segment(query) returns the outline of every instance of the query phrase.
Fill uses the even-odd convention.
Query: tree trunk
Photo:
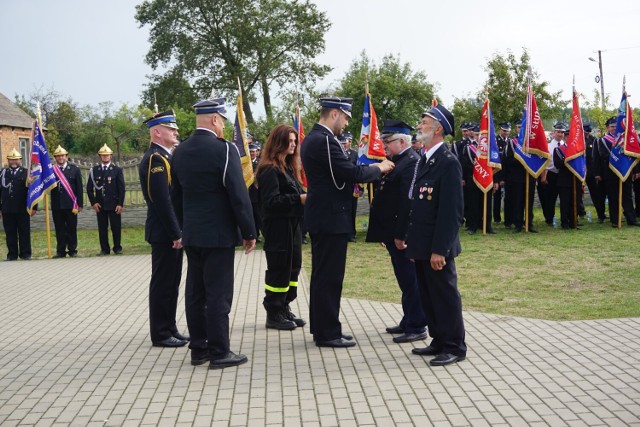
[[[243,109],[247,123],[248,124],[254,124],[255,122],[254,118],[253,117],[250,105],[246,96],[244,96],[244,91],[243,93]]]
[[[260,80],[260,82],[263,94],[264,105],[267,118],[267,122],[271,122],[273,118],[272,115],[272,108],[271,104],[269,88],[266,77],[263,75]]]

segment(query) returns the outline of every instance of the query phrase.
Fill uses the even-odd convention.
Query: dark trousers
[[[262,231],[262,221],[261,208],[260,203],[254,202],[252,202],[252,207],[254,223],[256,230],[256,236],[259,237]]]
[[[611,172],[604,181],[607,195],[609,202],[609,214],[612,225],[618,225],[619,205],[619,191],[620,179]],[[637,218],[634,212],[632,190],[632,183],[629,177],[622,185],[622,203],[623,213],[628,224],[632,224],[636,222]]]
[[[502,219],[501,216],[501,211],[502,195],[503,191],[502,187],[498,187],[498,189],[494,192],[493,193],[493,221],[497,223],[500,223]],[[489,216],[488,219],[489,221]]]
[[[356,219],[358,200],[360,198],[353,197],[352,200],[352,231],[349,236],[350,239],[355,239],[356,237]]]
[[[595,208],[598,219],[602,220],[606,217],[605,206],[605,202],[606,194],[603,182],[596,182],[595,177],[587,175],[586,179],[586,183],[589,190],[590,197]]]
[[[6,213],[2,213],[3,226],[5,231],[7,248],[8,248],[7,259],[10,260],[16,260],[18,257],[23,258],[29,258],[32,254],[30,238],[30,217],[26,212],[22,213]]]
[[[178,331],[176,324],[176,315],[179,290],[182,272],[183,253],[182,249],[177,250],[172,248],[172,242],[151,243],[152,253],[152,268],[149,290],[149,305],[150,335],[152,342],[158,342],[174,336]]]
[[[431,345],[443,351],[441,352],[462,356],[466,356],[465,332],[463,319],[461,298],[457,288],[457,276],[454,258],[447,258],[444,268],[438,271],[432,269],[429,260],[416,260],[416,272],[421,294],[423,307],[426,318],[429,334],[433,338]]]
[[[404,256],[404,252],[397,249],[393,240],[384,242],[390,256],[395,276],[402,293],[401,301],[404,315],[399,325],[407,333],[421,333],[425,332],[426,320],[423,310],[415,269],[415,264]]]
[[[504,192],[504,222],[505,226],[510,227],[513,223],[514,191],[515,193],[516,184],[511,180],[505,181]]]
[[[543,184],[540,180],[538,183],[538,191],[539,199],[543,212],[546,224],[552,224],[555,215],[556,203],[558,198],[557,177],[557,173],[555,173],[548,171],[547,176],[547,184]]]
[[[312,253],[312,271],[310,285],[310,329],[315,341],[326,341],[341,338],[342,334],[341,324],[339,320],[340,302],[344,276],[347,252],[348,234],[317,234],[311,233]]]
[[[68,251],[69,255],[77,253],[77,225],[78,221],[77,214],[74,214],[71,209],[57,209],[52,211],[52,216],[55,228],[56,238],[56,254],[64,257]]]
[[[633,183],[632,185],[634,194],[634,198],[635,210],[636,217],[640,216],[640,179],[636,179]]]
[[[468,213],[468,229],[473,231],[478,230],[482,231],[483,227],[483,217],[484,195],[483,191],[476,186],[475,182],[472,182],[472,186],[468,191],[468,200],[469,204]],[[490,191],[487,195],[486,218],[486,232],[492,231],[492,224],[491,220],[492,208],[492,195]]]
[[[106,211],[101,209],[96,215],[98,224],[99,238],[102,253],[110,253],[110,250],[108,234],[108,228],[110,224],[112,233],[113,243],[113,251],[122,251],[121,240],[121,215],[116,214],[115,211]]]
[[[234,287],[234,264],[235,248],[216,248],[186,247],[188,262],[185,296],[186,317],[191,339],[189,348],[201,353],[208,348],[211,360],[224,358],[230,350],[229,327],[229,315],[232,303]]]
[[[267,269],[265,273],[265,297],[263,301],[263,305],[267,311],[279,311],[284,309],[286,305],[297,298],[297,293],[298,277],[301,269],[302,261],[302,244],[301,221],[294,220],[289,223],[289,229],[287,235],[283,236],[271,236],[269,225],[267,218],[264,229],[265,245],[268,248],[271,239],[285,239],[283,250],[271,250],[265,249],[265,253],[267,262]]]
[[[525,209],[526,187],[526,182],[515,182],[512,184],[513,188],[513,203],[512,218],[513,224],[516,229],[523,229],[525,222]],[[529,228],[533,228],[533,206],[535,195],[535,180],[529,176],[529,184],[528,217]]]
[[[575,219],[574,212],[574,191],[573,187],[558,187],[558,191],[560,202],[560,224],[563,229],[572,228],[576,228],[577,225],[574,220]]]

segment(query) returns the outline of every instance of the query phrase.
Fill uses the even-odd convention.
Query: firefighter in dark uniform
[[[598,148],[595,152],[594,160],[595,170],[595,181],[604,183],[605,192],[608,199],[609,215],[612,227],[616,228],[618,225],[619,207],[619,185],[620,179],[616,173],[609,167],[609,160],[612,146],[616,143],[615,131],[616,129],[617,119],[615,116],[610,118],[606,121],[607,133],[603,137],[598,140]],[[632,179],[630,178],[622,183],[622,203],[623,213],[626,219],[628,225],[640,226],[637,220],[633,206],[632,191]]]
[[[591,134],[593,129],[591,124],[584,124],[583,128],[585,136],[586,175],[586,183],[589,193],[591,199],[596,212],[599,223],[603,223],[606,218],[605,203],[606,196],[604,190],[602,181],[598,182],[595,179],[595,172],[596,168],[595,163],[596,154],[595,152],[598,148],[598,140]]]
[[[253,212],[254,223],[256,230],[257,242],[261,242],[260,236],[262,229],[262,218],[261,205],[258,187],[257,184],[257,180],[254,179],[254,182],[250,185],[248,190]],[[255,143],[248,144],[250,157],[254,174],[254,178],[259,162],[258,149]],[[253,140],[252,135],[250,140]]]
[[[281,124],[270,131],[256,175],[263,214],[264,249],[267,262],[267,269],[265,273],[265,294],[263,305],[267,312],[266,329],[290,330],[304,326],[306,322],[291,312],[290,303],[297,298],[298,279],[302,264],[302,231],[303,206],[306,198],[301,181],[301,167],[299,157],[299,146],[297,133],[293,127]]]
[[[78,213],[82,211],[83,205],[84,193],[81,170],[75,165],[68,163],[68,153],[64,148],[59,145],[54,151],[54,156],[57,166],[65,177],[69,185],[69,189],[75,198],[75,205],[73,199],[60,181],[51,191],[51,207],[53,220],[55,227],[57,245],[55,258],[64,258],[67,254],[71,257],[77,257],[77,233]]]
[[[408,194],[416,164],[420,156],[412,149],[410,131],[415,130],[401,120],[385,120],[382,132],[382,136],[388,156],[395,165],[393,172],[383,176],[370,209],[369,224],[366,242],[380,242],[388,251],[397,281],[402,293],[401,301],[404,315],[398,325],[386,328],[387,333],[400,334],[392,339],[397,344],[426,339],[426,319],[422,307],[414,264],[404,254],[405,250],[399,250],[394,243],[396,239],[403,240],[406,233],[410,208],[410,201]]]
[[[412,353],[425,356],[436,356],[429,362],[433,366],[443,366],[461,361],[466,358],[465,330],[463,321],[461,297],[458,291],[455,258],[461,251],[459,229],[463,219],[462,171],[460,164],[444,144],[444,135],[453,135],[454,117],[445,107],[439,104],[424,113],[418,128],[418,136],[423,142],[426,152],[417,164],[409,191],[412,201],[409,225],[405,238],[395,243],[398,249],[406,248],[406,256],[415,261],[416,271],[429,334],[433,339],[427,348],[413,348]]]
[[[474,165],[477,157],[478,143],[473,137],[463,148],[461,159],[461,165],[463,173],[463,177],[465,194],[465,203],[466,221],[467,229],[469,234],[474,234],[479,230],[483,230],[483,217],[484,195],[483,191],[475,184],[473,177]],[[489,234],[495,234],[491,224],[492,202],[491,194],[487,195],[486,214],[487,222],[485,231]],[[479,131],[479,125],[475,123],[471,129],[474,133]]]
[[[96,213],[101,251],[98,255],[110,255],[108,232],[108,227],[111,226],[114,254],[118,255],[122,253],[121,238],[121,213],[123,209],[125,194],[125,184],[123,172],[121,168],[111,163],[113,151],[105,144],[98,152],[102,163],[93,167],[90,172],[87,182],[86,189],[90,203]]]
[[[226,116],[224,98],[202,100],[194,105],[196,116],[196,129],[190,137],[174,150],[171,165],[171,197],[179,222],[182,226],[182,242],[188,257],[188,269],[185,293],[186,316],[190,334],[191,364],[198,365],[209,361],[209,369],[219,369],[242,364],[248,360],[246,356],[230,351],[229,318],[233,297],[235,246],[242,244],[247,254],[255,248],[256,234],[251,205],[243,176],[239,154],[235,146],[222,138]]]
[[[493,179],[497,187],[494,184],[493,201],[493,220],[495,224],[499,224],[502,222],[501,209],[503,194],[503,189],[505,185],[504,172],[500,169],[498,170],[494,170]],[[511,128],[510,122],[499,123],[499,132],[495,139],[498,147],[501,163],[504,163],[504,155]]]
[[[364,183],[380,179],[381,175],[393,170],[393,164],[387,160],[370,165],[354,166],[337,139],[347,125],[351,117],[352,99],[332,97],[320,99],[321,107],[320,118],[306,137],[301,147],[302,161],[307,178],[308,188],[304,217],[311,238],[312,248],[312,272],[310,284],[310,328],[317,346],[336,347],[350,347],[356,345],[353,337],[343,334],[339,319],[340,301],[345,268],[348,238],[352,228],[352,212],[353,184]]]
[[[145,224],[145,239],[151,246],[152,251],[151,268],[151,276],[149,288],[149,322],[152,345],[158,347],[178,347],[187,345],[189,338],[179,333],[176,323],[176,315],[180,283],[182,275],[183,253],[180,227],[170,199],[171,174],[170,170],[171,150],[177,143],[178,128],[173,110],[155,114],[144,122],[149,127],[151,142],[149,149],[145,152],[139,167],[139,177],[142,191],[147,207],[147,216]]]
[[[514,225],[514,233],[518,233],[523,231],[525,224],[525,214],[526,180],[529,179],[528,222],[528,231],[534,233],[538,232],[533,227],[533,207],[535,192],[535,180],[528,172],[515,155],[515,146],[518,142],[513,138],[508,138],[505,150],[503,166],[505,184],[505,227],[510,228]],[[516,124],[518,133],[520,129],[520,121]],[[506,215],[510,213],[511,216]]]
[[[0,177],[0,216],[2,217],[8,251],[6,261],[12,261],[20,258],[26,260],[31,259],[32,254],[30,238],[30,216],[35,215],[35,210],[27,212],[28,171],[21,166],[22,155],[14,148],[7,156],[9,167],[2,170]]]
[[[363,190],[358,184],[354,184],[353,188],[352,207],[352,230],[349,236],[349,242],[356,242],[356,220],[358,200]],[[345,152],[353,164],[357,166],[358,155],[357,151],[352,149],[351,148],[353,137],[352,132],[345,131],[340,135],[339,139],[343,147]]]
[[[567,145],[564,140],[552,151],[552,160],[558,171],[557,185],[560,202],[560,220],[561,228],[566,230],[571,229],[576,229],[577,225],[574,214],[574,182],[576,178],[565,163]]]

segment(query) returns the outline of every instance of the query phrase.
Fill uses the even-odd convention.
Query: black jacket
[[[139,169],[139,176],[142,192],[147,205],[147,216],[145,224],[145,240],[150,243],[161,243],[172,242],[180,238],[182,234],[170,197],[170,185],[171,177],[170,165],[171,155],[159,145],[152,143],[143,156]]]
[[[343,149],[340,143],[328,129],[319,124],[315,124],[311,131],[305,138],[301,148],[302,160],[308,183],[308,194],[305,206],[305,223],[309,233],[338,234],[347,234],[352,232],[353,228],[352,209],[353,187],[354,183],[364,183],[380,179],[381,171],[375,167],[354,165]]]
[[[552,160],[554,165],[558,170],[558,176],[556,186],[563,188],[569,188],[573,187],[574,177],[575,176],[567,166],[565,162],[566,156],[560,145],[554,149],[552,155]]]
[[[429,260],[433,252],[448,258],[456,257],[461,251],[459,239],[459,228],[463,220],[463,195],[461,182],[462,174],[460,163],[452,153],[442,144],[427,162],[424,156],[417,164],[417,171],[415,181],[412,190],[412,204],[406,241],[408,246],[405,254],[408,258],[422,260]]]
[[[395,164],[394,170],[382,178],[370,209],[369,226],[366,239],[367,242],[387,242],[397,238],[401,240],[405,238],[408,225],[408,220],[411,203],[409,196],[409,191],[415,169],[415,164],[420,158],[413,149],[408,149],[391,159]]]
[[[243,177],[240,158],[236,146],[218,137],[214,133],[204,129],[196,129],[191,137],[177,147],[174,152],[171,163],[171,174],[172,180],[171,197],[178,220],[182,225],[182,241],[184,246],[223,248],[233,247],[242,244],[241,239],[251,240],[256,238],[252,207]]]
[[[5,168],[0,174],[0,210],[4,213],[16,214],[19,213],[26,213],[28,189],[26,185],[27,175],[27,169],[18,166],[15,176],[11,173],[11,168]]]
[[[81,170],[75,165],[68,163],[63,172],[77,200],[79,209],[83,207],[84,195]],[[51,199],[51,210],[68,210],[73,209],[73,202],[71,198],[60,182],[50,191]],[[57,168],[57,165],[52,166]]]
[[[125,197],[125,184],[123,172],[121,168],[111,163],[106,171],[99,165],[95,166],[90,170],[90,174],[87,182],[86,189],[91,206],[98,202],[101,206],[101,210],[111,211],[115,210],[116,206],[123,206]]]

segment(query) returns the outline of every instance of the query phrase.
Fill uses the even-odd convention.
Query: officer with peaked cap
[[[401,120],[385,120],[382,130],[382,137],[388,156],[395,165],[393,172],[383,176],[371,206],[366,242],[380,242],[388,250],[395,276],[402,293],[402,301],[403,316],[398,325],[386,328],[387,333],[400,334],[393,338],[394,342],[403,343],[426,339],[426,319],[422,307],[414,264],[404,255],[405,251],[396,247],[394,239],[403,240],[409,223],[410,200],[408,194],[417,161],[420,157],[411,147],[411,133],[414,129]]]
[[[493,219],[495,224],[500,224],[502,220],[501,211],[501,207],[503,195],[503,189],[505,186],[505,173],[501,170],[494,170],[493,181],[494,179],[493,206]],[[499,123],[499,129],[497,137],[496,135],[496,140],[499,152],[501,163],[502,165],[504,162],[504,156],[508,138],[510,138],[509,134],[511,130],[511,125],[507,122]],[[505,212],[507,209],[506,204],[505,206]]]
[[[349,242],[356,242],[356,224],[357,206],[358,200],[365,189],[358,184],[353,185],[352,210],[352,230],[349,236]],[[351,146],[353,139],[353,134],[348,131],[344,131],[339,138],[345,152],[353,164],[357,166],[358,152],[352,149]]]
[[[606,218],[605,203],[605,190],[602,181],[597,182],[595,179],[595,174],[596,166],[595,164],[596,152],[598,148],[598,140],[592,135],[593,129],[591,124],[587,123],[583,125],[585,137],[586,174],[586,184],[589,191],[589,195],[591,199],[596,212],[599,223],[603,223]]]
[[[54,151],[56,166],[68,182],[64,183],[59,180],[56,186],[51,191],[51,209],[56,235],[56,254],[53,258],[64,258],[67,254],[71,257],[77,256],[77,225],[78,219],[77,214],[82,211],[84,195],[82,176],[80,169],[75,165],[68,162],[68,151],[59,145]]]
[[[466,356],[465,332],[463,319],[461,298],[457,288],[457,278],[455,258],[461,251],[459,229],[463,219],[462,169],[458,160],[444,145],[445,135],[453,135],[454,117],[443,105],[439,104],[424,113],[418,128],[418,138],[422,140],[426,151],[425,156],[418,161],[409,191],[412,201],[408,228],[405,237],[396,241],[397,249],[406,249],[406,256],[415,261],[416,272],[429,334],[433,339],[427,348],[413,348],[412,353],[425,356],[436,356],[429,362],[433,366],[443,366],[464,360]]]
[[[552,225],[555,214],[557,199],[558,201],[558,191],[557,182],[559,169],[555,166],[553,161],[550,161],[538,180],[538,194],[545,221],[548,225]],[[559,122],[554,125],[554,132],[552,137],[548,144],[549,153],[553,153],[555,149],[564,141],[564,133],[568,128],[563,122]]]
[[[611,150],[615,145],[616,141],[616,137],[615,133],[617,124],[617,119],[615,116],[608,119],[605,124],[607,128],[607,132],[603,137],[598,140],[598,149],[594,152],[597,154],[594,158],[595,170],[595,180],[599,182],[604,182],[605,191],[608,199],[609,213],[611,224],[614,228],[618,226],[619,207],[619,187],[620,179],[616,173],[610,168],[609,161]],[[622,183],[622,203],[623,213],[626,219],[628,225],[639,226],[633,207],[632,188],[632,180],[628,179]]]
[[[171,110],[155,114],[144,122],[149,129],[151,142],[141,161],[139,168],[139,177],[142,191],[147,207],[147,216],[145,224],[145,239],[151,246],[152,251],[151,266],[151,277],[149,287],[149,322],[152,345],[158,347],[178,347],[186,345],[189,339],[178,331],[176,323],[176,315],[183,261],[182,234],[170,197],[171,176],[170,163],[172,155],[171,150],[178,142],[178,129],[174,112]]]
[[[113,152],[105,143],[100,149],[98,153],[102,162],[91,168],[87,182],[86,189],[90,204],[96,213],[101,251],[98,256],[110,255],[108,228],[110,224],[112,233],[114,254],[118,255],[122,253],[121,238],[121,213],[123,209],[125,194],[125,184],[123,170],[112,163],[112,156]]]
[[[514,225],[514,233],[518,233],[523,231],[525,224],[525,203],[527,179],[529,180],[528,216],[528,232],[537,233],[533,226],[533,206],[535,194],[535,180],[527,171],[522,164],[516,157],[516,148],[517,142],[515,138],[509,136],[505,149],[504,160],[502,170],[504,172],[505,186],[505,227],[510,228]],[[516,135],[520,133],[522,120],[516,121]]]
[[[186,283],[185,298],[186,316],[190,334],[191,364],[198,365],[209,362],[209,369],[219,369],[242,364],[248,360],[246,356],[230,351],[229,318],[233,297],[235,247],[242,244],[247,254],[255,248],[256,232],[253,220],[251,204],[243,176],[240,158],[235,145],[223,139],[226,111],[224,97],[197,102],[194,106],[196,115],[196,129],[190,137],[174,151],[171,163],[172,190],[171,197],[178,219],[182,226],[182,242],[188,257],[188,279]]]
[[[3,169],[0,173],[0,216],[2,217],[8,251],[6,261],[16,261],[19,257],[26,260],[31,259],[30,224],[30,216],[35,214],[35,210],[27,213],[28,171],[21,166],[22,155],[15,148],[6,156],[10,167]]]
[[[390,172],[394,165],[386,159],[379,163],[357,166],[351,162],[337,138],[345,129],[351,116],[352,102],[350,98],[328,97],[318,99],[321,105],[320,118],[306,137],[301,148],[302,160],[308,183],[308,190],[305,208],[304,220],[312,241],[312,272],[310,286],[310,328],[317,346],[323,347],[349,347],[357,345],[352,337],[343,334],[339,318],[341,293],[344,276],[348,239],[352,226],[352,210],[353,184],[364,183],[380,179],[382,174]]]

